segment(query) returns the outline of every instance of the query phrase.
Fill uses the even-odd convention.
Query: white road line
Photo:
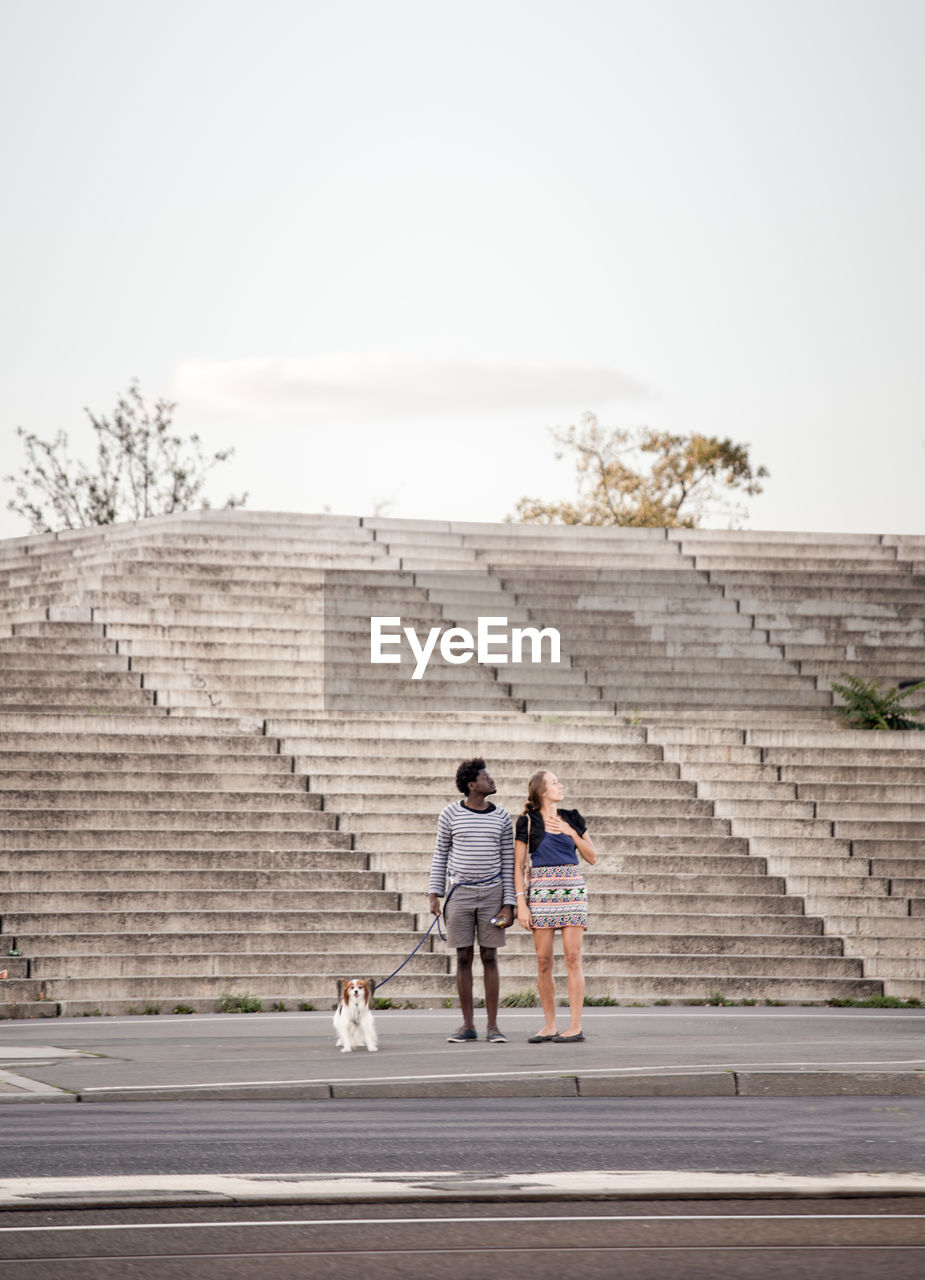
[[[167,1229],[174,1230],[252,1227],[330,1227],[342,1229],[344,1225],[356,1226],[411,1225],[445,1225],[473,1223],[530,1223],[543,1225],[558,1222],[701,1222],[748,1221],[769,1222],[796,1221],[800,1222],[843,1221],[925,1220],[925,1211],[921,1214],[879,1214],[873,1211],[866,1214],[715,1214],[705,1215],[668,1213],[660,1215],[579,1215],[547,1214],[540,1218],[533,1215],[432,1217],[400,1218],[396,1217],[354,1218],[237,1220],[228,1219],[211,1222],[191,1223],[75,1224],[68,1225],[0,1227],[0,1234],[21,1233],[125,1231]]]
[[[851,1013],[834,1012],[821,1007],[818,1011],[802,1009],[798,1011],[777,1010],[770,1012],[760,1008],[727,1006],[722,1008],[699,1007],[695,1010],[639,1010],[616,1006],[611,1010],[585,1009],[584,1016],[590,1020],[618,1017],[621,1021],[631,1018],[642,1018],[646,1020],[690,1018],[723,1018],[727,1020],[736,1016],[753,1016],[762,1022],[780,1019],[806,1021],[822,1018],[826,1021],[857,1020],[859,1014],[889,1015],[890,1021],[907,1020],[921,1020],[925,1015],[925,1011],[861,1009]],[[333,1004],[331,1010],[270,1012],[241,1015],[179,1015],[165,1014],[154,1020],[146,1019],[145,1028],[183,1022],[195,1025],[218,1022],[228,1023],[229,1018],[246,1017],[248,1023],[276,1020],[292,1022],[330,1020],[333,1014]],[[444,1014],[451,1019],[452,1012],[442,1010],[420,1011],[395,1010],[403,1020],[436,1021],[438,1015]],[[136,1017],[106,1017],[105,1024],[107,1030],[114,1027],[141,1024],[142,1018]],[[537,1011],[524,1012],[505,1009],[501,1015],[505,1020],[524,1021],[537,1017]],[[55,1021],[62,1027],[78,1026],[89,1029],[85,1018],[65,1017]],[[391,1013],[382,1010],[382,1017],[388,1019]]]
[[[269,1264],[285,1260],[307,1261],[329,1259],[344,1262],[352,1258],[356,1268],[368,1267],[372,1261],[418,1258],[438,1260],[455,1256],[461,1260],[470,1260],[482,1255],[517,1256],[519,1260],[543,1259],[548,1255],[572,1255],[603,1257],[636,1253],[650,1255],[677,1253],[685,1256],[697,1253],[706,1255],[708,1261],[718,1255],[768,1255],[774,1258],[785,1253],[806,1255],[844,1253],[873,1255],[878,1260],[887,1253],[925,1253],[921,1245],[808,1244],[804,1245],[700,1245],[683,1243],[675,1245],[631,1245],[569,1246],[553,1245],[543,1246],[473,1245],[459,1248],[338,1250],[330,1249],[271,1250],[263,1249],[254,1251],[178,1253],[173,1251],[154,1254],[84,1254],[39,1260],[56,1264],[111,1264],[117,1262],[148,1263],[185,1262],[192,1272],[205,1261],[239,1262],[244,1258]]]

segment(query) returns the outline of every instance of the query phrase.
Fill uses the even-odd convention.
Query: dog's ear
[[[343,1003],[343,990],[344,980],[341,978],[337,980],[337,994],[338,1004]]]
[[[374,979],[370,978],[367,981],[369,991],[369,995],[370,1001],[372,1001],[376,987],[376,983]]]

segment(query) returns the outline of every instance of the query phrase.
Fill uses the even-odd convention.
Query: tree
[[[520,499],[510,520],[527,523],[606,526],[697,527],[705,516],[719,510],[734,519],[744,513],[728,501],[735,490],[752,496],[762,492],[761,480],[770,474],[763,465],[753,469],[748,456],[748,446],[696,433],[683,437],[645,427],[634,430],[601,428],[594,413],[585,413],[579,425],[549,431],[560,447],[555,456],[562,458],[567,451],[575,454],[578,496],[576,501],[545,502],[528,496]]]
[[[211,506],[202,496],[209,470],[232,457],[233,449],[219,450],[207,458],[196,433],[185,439],[171,431],[175,403],[160,398],[149,409],[134,379],[125,394],[120,397],[110,419],[85,408],[96,437],[96,459],[93,468],[69,456],[67,434],[60,430],[50,442],[19,426],[16,430],[24,445],[26,461],[18,474],[3,477],[15,486],[15,497],[8,501],[8,508],[29,519],[33,533],[108,524]],[[247,494],[228,497],[224,508],[243,507]]]

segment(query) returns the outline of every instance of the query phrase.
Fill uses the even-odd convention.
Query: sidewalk
[[[850,1173],[810,1176],[769,1173],[721,1173],[659,1170],[607,1171],[589,1170],[569,1173],[471,1174],[440,1172],[253,1175],[235,1174],[109,1176],[90,1178],[0,1178],[0,1212],[37,1209],[46,1214],[56,1209],[85,1210],[231,1206],[294,1205],[368,1205],[508,1203],[601,1200],[752,1200],[925,1197],[925,1175],[914,1173]]]
[[[484,1040],[484,1012],[477,1013],[478,1042],[456,1045],[446,1041],[459,1022],[458,1010],[383,1011],[376,1015],[381,1051],[341,1054],[335,1047],[330,1012],[31,1020],[0,1022],[0,1103],[32,1103],[288,1099],[558,1097],[688,1097],[925,1096],[925,1011],[804,1008],[648,1008],[586,1009],[584,1043],[528,1045],[526,1041],[541,1025],[538,1010],[503,1010],[501,1024],[509,1043],[491,1044]]]

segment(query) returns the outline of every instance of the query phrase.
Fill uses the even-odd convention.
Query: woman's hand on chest
[[[577,840],[577,834],[570,824],[557,814],[553,817],[544,820],[545,830],[551,834],[564,834],[570,837],[574,840]]]

